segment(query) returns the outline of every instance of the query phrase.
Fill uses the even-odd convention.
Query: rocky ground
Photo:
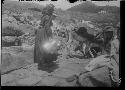
[[[1,81],[1,85],[4,86],[61,86],[67,86],[72,87],[70,86],[76,87],[81,86],[86,87],[90,86],[94,87],[99,86],[111,86],[111,80],[109,76],[109,71],[108,67],[112,68],[110,67],[112,66],[108,64],[103,62],[100,64],[104,64],[100,67],[102,68],[93,69],[95,70],[89,71],[86,68],[86,66],[94,59],[87,59],[71,58],[63,60],[61,60],[61,58],[56,61],[59,67],[52,72],[51,73],[45,72],[47,71],[38,70],[38,65],[35,63],[33,63],[33,58],[32,60],[33,54],[31,51],[33,52],[33,47],[29,47],[25,45],[25,50],[24,47],[20,47],[20,49],[16,47],[13,47],[3,48],[2,53],[2,60],[4,60],[4,62],[3,61],[1,72],[2,70]],[[91,76],[95,78],[99,81],[101,82],[102,81],[107,84],[101,85],[99,85],[99,82],[97,82],[93,84],[94,81],[89,79]],[[118,78],[115,72],[114,76],[114,78],[116,82]],[[115,67],[115,70],[113,70],[117,72],[119,70],[116,70],[117,67]],[[103,59],[103,57],[99,57],[102,59]],[[116,66],[118,66],[116,65],[115,65],[112,67]],[[7,59],[5,60],[3,59]],[[11,72],[8,72],[9,71]]]
[[[84,71],[85,62],[88,63],[88,60],[80,60],[78,61],[82,63],[80,64],[79,64],[76,62],[73,63],[73,59],[72,61],[70,60],[61,61],[59,65],[59,68],[54,71],[55,72],[49,73],[45,71],[38,70],[37,64],[33,63],[33,47],[29,47],[25,45],[25,49],[24,46],[22,47],[17,46],[7,47],[2,48],[2,60],[1,75],[1,85],[4,86],[33,86],[31,85],[38,86],[62,86],[73,86],[73,84],[68,83],[65,79],[76,74],[78,74],[82,71]],[[83,63],[81,62],[86,61]],[[75,59],[74,61],[76,61]]]
[[[106,58],[102,55],[94,59],[94,58],[85,59],[81,59],[77,57],[68,57],[69,54],[79,56],[81,55],[80,52],[75,52],[74,49],[77,45],[78,43],[77,41],[71,42],[70,43],[71,37],[68,41],[67,43],[66,40],[62,40],[61,45],[62,43],[62,48],[57,52],[61,55],[59,55],[57,60],[53,62],[56,63],[58,66],[58,68],[53,71],[54,72],[49,73],[46,71],[38,70],[38,66],[37,63],[34,63],[34,47],[33,43],[29,44],[25,42],[20,46],[14,46],[6,47],[2,47],[2,56],[1,75],[1,85],[4,86],[54,86],[59,87],[63,86],[76,87],[80,86],[85,87],[112,87],[112,81],[116,83],[115,87],[116,86],[118,86],[119,80],[119,64],[116,63],[114,59],[112,60],[110,60]],[[119,63],[119,55],[116,55],[117,60]]]

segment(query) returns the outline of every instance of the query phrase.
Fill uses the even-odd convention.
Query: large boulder
[[[26,65],[33,63],[33,54],[30,52],[24,51],[26,52],[15,52],[8,50],[10,51],[5,50],[7,51],[3,51],[2,56],[1,72],[3,74],[16,69],[23,67]]]
[[[109,74],[109,69],[107,67],[104,67],[97,69],[87,73],[80,75],[79,80],[79,84],[80,82],[81,86],[90,87],[111,87],[111,80]]]
[[[62,65],[58,65],[61,67],[57,69],[53,72],[53,75],[59,77],[66,78],[70,77],[74,75],[79,75],[79,73],[87,71],[84,69],[85,65],[81,63],[82,64],[79,64],[71,62],[70,63],[66,62],[61,64],[64,64]]]
[[[60,80],[61,79],[54,77],[50,76],[46,76],[48,77],[44,77],[42,80],[42,84],[43,82],[45,86],[55,86],[57,82],[58,83]]]
[[[51,79],[50,77],[50,80],[48,80],[48,78],[47,78],[49,74],[50,73],[48,73],[44,71],[38,70],[38,65],[36,64],[31,64],[29,65],[25,66],[27,67],[22,67],[21,69],[15,70],[7,74],[2,75],[1,78],[1,82],[2,86],[14,85],[15,86],[32,86],[37,84],[41,84],[41,80],[43,80],[42,85],[48,85],[49,82],[50,81],[51,84]],[[52,83],[54,83],[53,81]],[[11,83],[13,84],[10,84]]]
[[[27,78],[22,79],[17,81],[17,85],[22,86],[32,86],[38,83],[41,79],[41,77],[37,77],[32,75]]]

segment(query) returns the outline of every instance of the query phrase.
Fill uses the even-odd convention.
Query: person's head
[[[110,31],[114,31],[114,28],[111,26],[106,26],[103,30],[104,33]]]
[[[49,4],[43,9],[42,14],[47,15],[52,15],[54,10],[54,5],[53,4]]]
[[[47,6],[52,8],[56,7],[52,4],[48,4]]]

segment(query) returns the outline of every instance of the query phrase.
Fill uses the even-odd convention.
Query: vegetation
[[[16,28],[11,26],[6,26],[8,27],[4,27],[2,30],[2,36],[20,36],[24,34],[22,31]]]
[[[101,11],[102,10],[107,11],[109,13],[113,13],[117,14],[120,13],[120,8],[115,6],[98,6],[88,1],[88,3],[86,0],[86,2],[73,7],[68,9],[68,11],[78,12],[89,13],[97,13]]]
[[[59,22],[57,23],[59,24],[63,23],[65,25],[70,25],[70,23],[75,23],[75,24],[79,23],[80,20],[90,21],[97,26],[102,28],[106,25],[108,25],[112,24],[114,27],[120,20],[120,16],[119,9],[118,7],[110,6],[96,6],[95,4],[88,2],[85,3],[83,3],[77,6],[75,6],[65,11],[64,11],[60,9],[55,9],[55,13],[57,14],[57,17],[54,19]],[[3,28],[2,29],[2,36],[6,36],[8,35],[12,36],[14,35],[19,36],[23,34],[23,32],[26,33],[30,33],[34,34],[36,29],[35,27],[37,27],[39,23],[40,19],[42,15],[41,11],[43,11],[43,6],[38,4],[32,3],[23,3],[21,2],[19,3],[15,1],[6,1],[2,6],[2,14],[6,14],[6,13],[11,17],[12,17],[14,13],[15,16],[21,15],[21,16],[23,19],[21,20],[25,23],[21,23],[16,20],[16,22],[18,23],[17,27],[14,22],[13,26],[10,26],[13,24],[11,23],[10,22],[8,27],[8,22],[6,22],[2,24],[7,25]],[[102,10],[105,10],[109,12],[102,14],[104,13],[97,13]],[[22,20],[24,19],[24,21]]]

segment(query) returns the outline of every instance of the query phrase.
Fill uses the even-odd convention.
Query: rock
[[[1,71],[2,75],[3,74],[9,71],[13,70],[18,69],[27,65],[31,63],[32,63],[32,56],[31,58],[32,55],[31,54],[33,53],[29,52],[25,52],[24,54],[24,52],[17,54],[19,53],[15,53],[14,55],[14,52],[12,53],[13,52],[7,53],[7,51],[4,53],[2,53],[2,58]],[[8,52],[10,51],[9,49]],[[12,47],[11,48],[12,50]]]
[[[45,71],[37,70],[35,70],[33,71],[32,72],[33,75],[41,77],[42,76],[49,76],[51,74]]]
[[[79,82],[82,86],[95,87],[110,87],[111,85],[111,80],[109,76],[109,71],[107,67],[101,67],[103,68],[96,69],[92,71],[85,74],[82,74],[79,78]]]
[[[79,78],[79,82],[81,86],[86,87],[93,87],[94,85],[93,84],[87,76],[88,75],[81,75]]]
[[[33,86],[46,86],[46,84],[41,81],[43,80],[40,81]]]
[[[23,79],[28,77],[31,76],[32,73],[30,73],[32,72],[25,69],[18,69],[20,70],[16,70],[10,73],[19,79]]]
[[[6,75],[1,75],[1,85],[6,84],[4,83],[10,82],[14,80],[15,80],[15,76],[11,74],[4,74]]]
[[[37,76],[41,76],[39,77],[43,76],[47,76],[51,74],[45,71],[39,70],[38,69],[38,64],[36,63],[32,63],[34,64],[27,65],[26,67],[22,67],[25,69],[29,71],[34,75]]]
[[[54,71],[52,75],[60,77],[67,78],[74,75],[78,75],[80,72],[84,72],[85,70],[83,65],[71,63],[67,63],[69,64],[66,64],[62,67],[58,68],[60,69],[55,70],[55,73]]]
[[[67,82],[74,82],[72,81],[77,80],[77,77],[74,75],[66,79]]]
[[[23,86],[27,85],[25,86],[35,85],[33,84],[37,83],[37,80],[39,83],[39,79],[40,81],[42,77],[46,77],[50,75],[50,74],[44,71],[38,70],[37,69],[36,67],[35,69],[35,64],[31,64],[33,65],[27,65],[29,66],[25,67],[27,69],[22,69],[24,68],[17,70],[16,70],[8,74],[0,76],[2,77],[1,83],[3,83],[1,84],[5,86],[12,85],[12,86],[15,85],[13,86],[19,85]],[[14,80],[16,83],[16,84],[13,82]]]
[[[37,63],[33,63],[33,64],[28,65],[22,68],[32,71],[35,70],[37,70],[38,66],[38,64]]]
[[[54,86],[58,87],[62,86],[66,87],[64,86],[77,86],[76,82],[75,81],[71,82],[68,82],[63,78],[50,76],[48,77],[44,77],[44,79],[43,79],[37,84],[35,85],[38,86]]]
[[[61,57],[58,57],[60,58],[56,60],[56,63],[60,66],[58,67],[63,67],[68,65],[66,64],[77,64],[75,65],[81,64],[86,65],[90,60],[83,59],[75,58],[76,57],[67,59],[64,57],[65,58]]]
[[[21,79],[16,82],[18,84],[16,85],[23,86],[30,86],[34,85],[40,81],[41,79],[41,77],[37,77],[32,75],[27,78]]]
[[[23,68],[12,72],[12,74],[16,75],[16,76],[21,78],[22,76],[22,79],[24,75],[25,77],[30,75],[39,76],[37,77],[46,76],[50,75],[48,72],[40,70],[39,71],[36,63],[33,64],[27,65],[28,66],[24,67]]]
[[[111,73],[111,77],[112,81],[117,82],[115,83],[119,83],[119,79],[120,81],[119,76],[119,66],[117,62],[115,61],[117,60],[111,59],[111,64],[109,65],[110,69],[113,69],[109,72]]]
[[[16,84],[13,80],[12,82],[9,82],[2,85],[3,86],[16,86]]]
[[[13,58],[10,53],[2,53],[2,67],[0,68],[5,68],[10,65],[13,59]]]
[[[42,80],[42,84],[43,82],[45,86],[52,86],[56,85],[56,82],[57,84],[60,80],[60,79],[55,77],[49,76],[48,77],[44,77]]]
[[[57,82],[55,86],[60,87],[60,86],[63,87],[69,87],[74,86],[72,87],[77,86],[76,82],[74,82],[70,83],[65,80],[62,80],[58,82],[58,84]]]
[[[61,69],[59,70],[53,73],[55,74],[52,75],[60,77],[67,78],[77,73],[72,70],[68,69]]]
[[[96,80],[97,80],[104,83],[108,86],[111,86],[111,80],[109,75],[109,71],[108,67],[104,67],[97,69],[89,73],[92,77],[96,78]]]
[[[108,55],[100,55],[102,56],[97,56],[99,57],[95,58],[91,61],[90,61],[88,65],[87,64],[85,68],[87,71],[91,71],[99,66],[102,66],[107,65],[110,60],[109,58],[104,58]]]
[[[11,72],[8,74],[2,75],[1,78],[2,80],[1,81],[3,84],[6,83],[5,85],[8,85],[9,84],[10,85],[10,82],[19,80],[20,79],[24,79],[32,75],[31,71],[29,71],[25,69],[18,69],[20,70],[16,70],[12,72]],[[8,82],[9,82],[9,83],[8,83]]]

